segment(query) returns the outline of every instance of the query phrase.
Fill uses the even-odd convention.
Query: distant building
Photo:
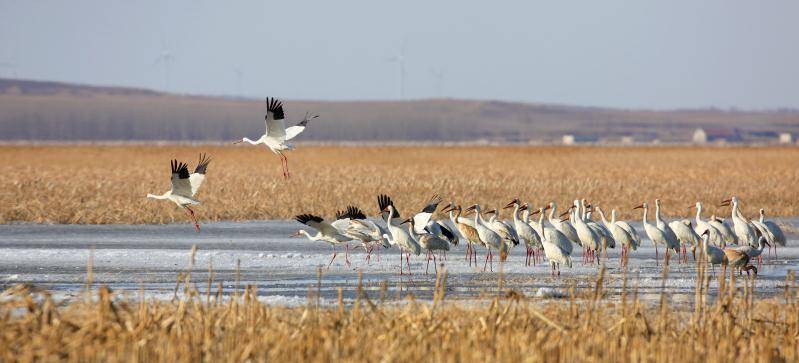
[[[621,144],[626,145],[630,145],[634,144],[634,137],[630,136],[625,136],[621,137]]]
[[[791,144],[794,142],[793,135],[790,133],[785,132],[779,134],[779,139],[778,139],[780,144]]]
[[[738,129],[730,128],[719,128],[707,129],[699,128],[694,131],[692,139],[693,143],[702,144],[710,142],[721,144],[725,144],[729,142],[737,143],[743,141],[743,137]]]
[[[562,138],[562,145],[572,145],[580,143],[597,143],[599,140],[597,136],[593,135],[583,135],[565,134]]]
[[[699,128],[694,131],[692,139],[693,143],[702,144],[706,143],[708,141],[707,134],[704,129],[700,128]]]

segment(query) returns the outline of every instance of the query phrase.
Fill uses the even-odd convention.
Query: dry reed
[[[432,193],[464,203],[478,202],[496,207],[517,196],[538,206],[553,199],[563,205],[577,197],[586,197],[606,208],[617,208],[624,218],[640,218],[630,210],[641,201],[662,198],[668,216],[687,216],[688,206],[697,200],[703,201],[708,209],[706,217],[713,213],[728,215],[730,210],[714,207],[723,198],[735,194],[742,199],[744,212],[752,217],[761,206],[769,216],[799,216],[799,187],[799,148],[706,148],[684,147],[610,148],[522,147],[362,147],[303,146],[288,155],[293,177],[289,181],[282,178],[278,158],[264,148],[202,146],[1,146],[0,151],[0,205],[0,223],[23,221],[43,223],[165,223],[188,220],[185,214],[170,203],[145,199],[147,193],[161,193],[169,189],[169,159],[176,158],[188,162],[193,169],[199,152],[207,152],[213,157],[207,179],[198,196],[203,203],[197,209],[200,220],[245,220],[287,218],[302,212],[312,212],[328,216],[348,204],[357,204],[370,214],[376,213],[375,195],[388,192],[401,210],[417,209]]]
[[[359,287],[356,300],[344,303],[340,293],[337,305],[320,307],[317,299],[310,295],[306,306],[292,307],[271,306],[259,302],[257,287],[249,285],[225,298],[221,295],[221,281],[215,294],[210,288],[202,293],[191,279],[192,258],[189,269],[177,279],[182,292],[171,301],[120,298],[107,288],[87,289],[86,296],[67,303],[56,301],[49,292],[20,284],[0,294],[0,358],[4,361],[301,361],[509,361],[657,361],[669,362],[796,361],[799,357],[799,306],[797,282],[793,272],[786,279],[784,299],[754,300],[755,280],[737,279],[733,273],[712,296],[706,288],[710,278],[701,266],[697,269],[695,308],[671,304],[664,296],[658,306],[642,303],[635,292],[628,297],[626,274],[621,301],[603,300],[604,270],[600,270],[593,291],[580,298],[549,300],[531,299],[512,289],[486,303],[466,303],[446,300],[446,270],[442,269],[436,279],[434,297],[429,303],[408,298],[406,302],[385,304]]]

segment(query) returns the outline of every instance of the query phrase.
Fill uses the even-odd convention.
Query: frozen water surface
[[[236,265],[240,261],[240,286],[256,284],[261,300],[286,305],[305,304],[309,290],[317,291],[317,268],[323,265],[320,289],[323,301],[336,301],[340,287],[346,300],[353,298],[357,289],[358,271],[363,271],[363,285],[371,298],[378,298],[383,290],[385,299],[397,299],[409,293],[420,299],[431,299],[435,277],[431,261],[429,275],[425,275],[425,255],[411,257],[413,276],[399,277],[399,256],[396,248],[381,251],[379,262],[375,253],[370,264],[364,260],[365,254],[356,242],[350,243],[351,268],[344,264],[344,246],[338,246],[339,254],[329,270],[325,269],[332,253],[328,244],[288,236],[302,226],[292,221],[260,221],[256,222],[224,222],[204,224],[199,234],[188,224],[156,225],[45,225],[23,224],[0,225],[0,288],[24,282],[47,288],[64,297],[77,296],[85,284],[87,262],[93,250],[94,281],[137,298],[142,288],[147,297],[172,298],[178,273],[186,271],[192,245],[198,246],[192,279],[203,294],[206,290],[209,263],[213,269],[214,293],[218,282],[222,282],[225,295],[236,289]],[[581,264],[579,247],[575,247],[574,268],[563,267],[561,277],[551,277],[548,265],[543,263],[533,267],[524,267],[525,247],[517,246],[501,268],[505,288],[512,288],[528,296],[555,298],[567,296],[572,285],[579,291],[592,288],[598,271],[598,266]],[[498,293],[500,266],[495,262],[494,272],[482,272],[484,249],[478,248],[479,267],[470,267],[465,259],[465,245],[461,243],[450,251],[446,262],[448,299],[477,300]],[[631,252],[627,276],[630,289],[637,286],[639,296],[656,301],[661,294],[662,266],[655,266],[655,251],[648,239],[642,248]],[[796,269],[799,258],[796,235],[788,234],[788,246],[778,250],[778,258],[765,259],[756,282],[756,293],[762,297],[781,294],[787,272]],[[665,290],[674,302],[692,302],[695,282],[695,266],[689,254],[689,264],[679,264],[673,258]],[[605,265],[607,269],[607,288],[612,297],[618,296],[623,281],[618,249],[609,250]],[[796,226],[799,218],[783,220]],[[634,225],[642,233],[639,223]],[[715,281],[710,288],[715,292]]]

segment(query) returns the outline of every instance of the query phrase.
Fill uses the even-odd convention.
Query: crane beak
[[[466,212],[470,212],[475,210],[476,206],[477,205],[473,205],[469,207],[464,211]]]
[[[731,202],[731,199],[725,199],[727,200],[723,200],[720,206],[729,206]]]
[[[243,142],[243,140],[239,140],[232,142],[232,144],[238,144]]]
[[[489,214],[496,213],[496,210],[494,209],[487,211],[484,213]]]
[[[571,210],[571,207],[570,209],[566,211],[559,215],[560,219],[561,218],[569,214]]]
[[[532,211],[531,214],[531,215],[535,215],[541,212],[539,211],[541,210],[534,210],[536,211]]]
[[[526,210],[528,209],[528,205],[526,204],[525,204],[521,206],[520,209],[520,210],[524,211],[522,210]]]
[[[545,211],[551,209],[551,205],[547,205],[547,206],[542,209]]]
[[[695,205],[691,205],[686,209],[690,209],[688,210],[695,208]]]
[[[643,204],[640,205],[633,208],[634,209],[643,209]]]
[[[405,220],[400,223],[400,225],[407,223],[412,221],[412,218],[409,218]]]
[[[290,237],[297,237],[301,236],[300,232],[298,231],[290,235]]]
[[[502,208],[504,209],[508,209],[513,207],[516,202],[515,200],[513,201],[512,201],[504,207]]]
[[[561,218],[561,220],[559,221],[564,222],[569,220],[568,216],[567,218]]]
[[[442,208],[442,212],[446,212],[445,213],[450,211],[454,209],[449,209],[453,207],[452,203],[448,204]]]

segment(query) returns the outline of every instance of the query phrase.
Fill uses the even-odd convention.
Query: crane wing
[[[210,162],[210,158],[208,158],[204,153],[200,155],[199,162],[194,171],[189,177],[189,181],[191,186],[191,196],[195,195],[197,191],[202,184],[204,180],[207,167]]]
[[[419,226],[414,230],[417,230],[417,233],[425,233],[421,230],[426,227],[432,216],[435,211],[442,200],[438,195],[433,195],[428,201],[424,208],[420,212],[413,216],[415,226]]]
[[[388,212],[383,211],[390,205],[394,205],[390,197],[384,194],[378,195],[378,204],[383,220],[387,220],[388,216]],[[400,212],[395,208],[394,219],[400,218]]]
[[[284,120],[284,113],[282,105],[283,103],[274,98],[266,98],[267,112],[265,116],[266,130],[266,136],[280,140],[285,140],[286,136],[286,130]]]
[[[329,236],[334,236],[339,234],[339,231],[334,226],[327,222],[322,219],[321,217],[309,214],[303,214],[295,217],[295,220],[299,222],[315,229],[319,231],[324,235]]]
[[[171,169],[172,173],[171,177],[172,189],[172,194],[189,198],[192,196],[191,190],[191,185],[189,180],[190,176],[188,169],[188,165],[177,160],[171,160]]]
[[[294,126],[288,127],[285,132],[285,140],[290,140],[292,139],[305,130],[308,122],[312,119],[319,117],[319,115],[311,115],[307,112],[304,119]]]

